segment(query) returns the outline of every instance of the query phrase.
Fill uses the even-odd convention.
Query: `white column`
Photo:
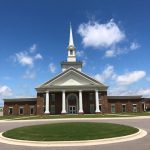
[[[45,106],[46,104],[45,109],[45,114],[49,114],[50,113],[49,108],[49,91],[46,91],[46,102]]]
[[[79,90],[79,113],[83,113],[83,105],[82,96],[82,92],[83,91]]]
[[[96,108],[95,113],[99,113],[100,112],[99,105],[99,99],[98,90],[95,90],[95,100]]]
[[[146,106],[144,101],[144,111],[146,111]]]
[[[66,114],[66,104],[65,91],[62,91],[62,112],[60,113],[65,114]]]

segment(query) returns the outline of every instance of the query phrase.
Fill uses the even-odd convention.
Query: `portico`
[[[61,114],[84,114],[83,103],[83,94],[81,93],[85,92],[89,92],[91,91],[81,90],[76,91],[78,90],[71,91],[63,90],[61,92],[61,99],[58,100],[61,101]],[[44,102],[45,100],[45,110],[44,114],[51,114],[50,109],[50,104],[52,100],[50,98],[50,93],[54,91],[47,91],[45,92],[46,94]],[[99,92],[96,88],[95,90],[90,92],[94,93],[92,92],[96,93],[93,95],[95,95],[94,99],[95,107],[95,113],[99,113],[102,111],[99,108],[99,98],[100,100],[99,96]],[[57,107],[56,105],[55,107]],[[57,95],[57,92],[56,93]]]

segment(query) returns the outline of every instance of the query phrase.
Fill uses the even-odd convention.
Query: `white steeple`
[[[71,22],[70,24],[70,35],[69,42],[69,46],[74,46],[73,38],[72,31]]]
[[[67,61],[70,62],[76,62],[76,57],[75,48],[73,40],[73,37],[71,24],[70,22],[70,35],[69,39],[68,52],[68,56]]]
[[[65,61],[61,62],[61,67],[63,72],[64,71],[70,68],[71,67],[72,67],[80,71],[82,71],[82,62],[80,61],[76,61],[76,49],[74,45],[73,36],[71,24],[70,22],[70,27],[69,31],[70,29],[69,37],[68,52],[68,54],[67,61]]]

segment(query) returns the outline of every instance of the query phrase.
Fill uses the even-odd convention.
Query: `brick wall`
[[[111,104],[115,104],[115,107],[116,113],[122,113],[122,104],[126,104],[126,112],[132,112],[133,110],[133,104],[136,104],[137,106],[137,110],[138,112],[142,112],[143,111],[142,106],[142,104],[141,99],[130,99],[132,100],[124,99],[119,100],[117,99],[108,99],[108,113],[111,113]]]
[[[36,108],[36,101],[30,101],[22,102],[16,101],[18,102],[4,102],[4,106],[3,113],[5,115],[9,115],[8,110],[9,112],[9,107],[13,107],[13,115],[19,115],[19,107],[22,106],[24,107],[24,115],[30,115],[30,106],[34,106],[35,110]]]

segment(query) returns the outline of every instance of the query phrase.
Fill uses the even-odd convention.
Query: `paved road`
[[[0,150],[77,150],[75,149],[82,150],[150,150],[150,119],[124,119],[122,120],[92,120],[94,123],[94,121],[99,122],[109,122],[123,124],[129,125],[141,128],[147,131],[148,133],[148,135],[141,139],[136,140],[128,142],[119,143],[104,145],[91,146],[81,147],[72,147],[52,148],[34,147],[18,146],[6,144],[0,143]],[[0,122],[0,132],[3,132],[9,129],[11,129],[17,127],[36,124],[42,124],[50,122],[48,121],[41,122],[37,121],[33,121],[31,122],[4,122]],[[56,122],[63,122],[61,121],[53,121]]]

